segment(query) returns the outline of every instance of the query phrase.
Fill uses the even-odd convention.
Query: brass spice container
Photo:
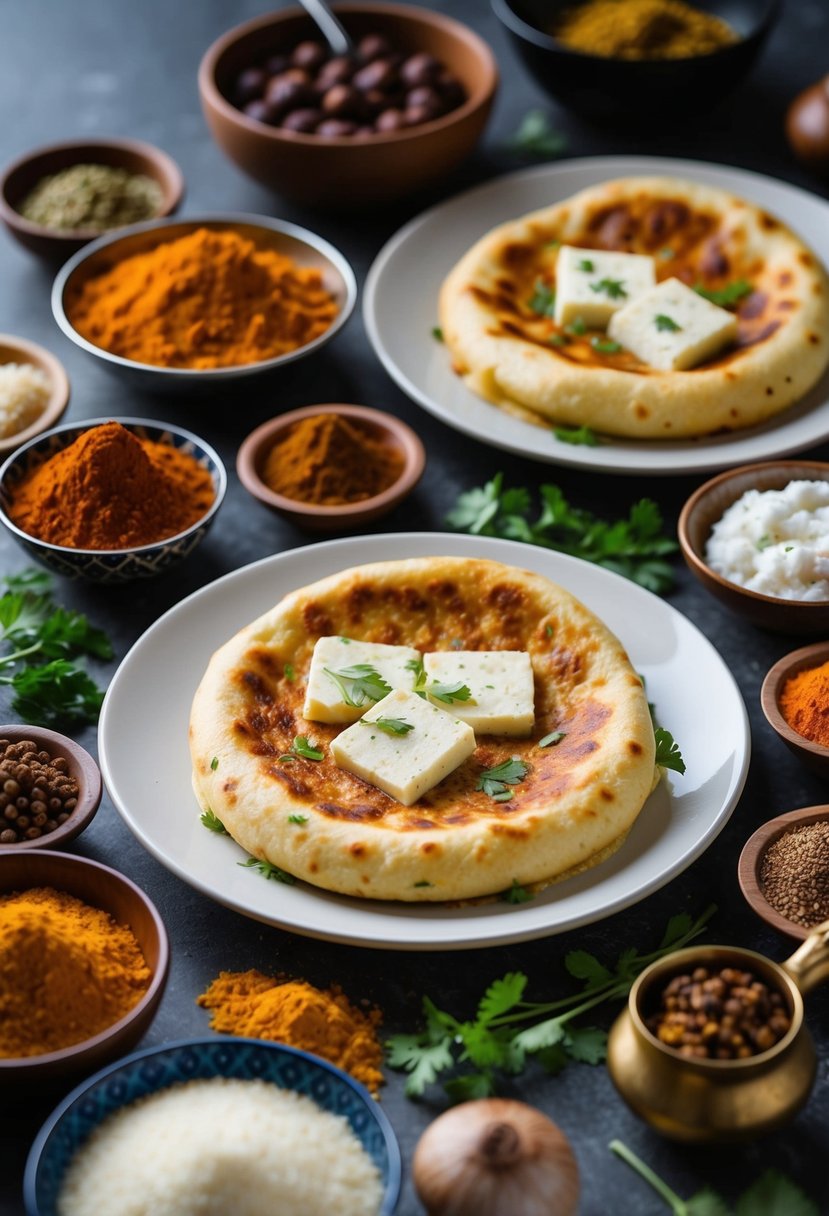
[[[805,1024],[802,995],[829,978],[829,921],[817,927],[790,958],[780,965],[755,952],[731,946],[694,946],[679,951],[651,965],[638,978],[630,991],[628,1006],[611,1028],[608,1045],[608,1069],[615,1085],[632,1110],[662,1134],[679,1141],[701,1143],[749,1139],[776,1129],[791,1119],[807,1100],[816,1075],[817,1059],[812,1038]],[[711,1060],[686,1057],[661,1042],[644,1024],[652,999],[674,975],[700,967],[719,968],[730,966],[747,969],[783,995],[792,1022],[788,1033],[770,1049],[744,1060]]]

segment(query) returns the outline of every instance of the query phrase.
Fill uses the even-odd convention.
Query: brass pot
[[[731,946],[695,946],[680,950],[646,968],[630,990],[628,1006],[611,1028],[608,1045],[608,1067],[613,1082],[629,1106],[650,1125],[672,1139],[695,1143],[748,1139],[770,1131],[789,1121],[807,1100],[815,1078],[817,1061],[813,1040],[805,1024],[802,995],[829,978],[829,920],[816,928],[790,958],[778,965],[759,953]],[[691,971],[699,965],[718,969],[728,965],[749,970],[784,996],[792,1023],[786,1035],[769,1050],[742,1060],[715,1060],[688,1058],[663,1043],[645,1026],[644,1013],[651,1008],[651,997],[666,986],[674,975]]]

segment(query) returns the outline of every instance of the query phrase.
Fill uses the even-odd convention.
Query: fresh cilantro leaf
[[[209,807],[200,815],[200,822],[209,830],[217,834],[230,835],[222,822]]]
[[[594,273],[594,263],[591,259],[584,258],[578,262],[577,269],[586,273]]]
[[[553,346],[558,347],[566,345],[568,341],[568,339],[566,335],[562,333],[553,333],[548,339],[548,343]]]
[[[283,674],[286,681],[290,683],[294,682],[295,678],[295,669],[293,665],[289,663],[285,663],[283,670]]]
[[[557,1043],[533,1053],[534,1057],[549,1075],[555,1076],[562,1071],[568,1062],[569,1056],[563,1043]]]
[[[370,727],[375,727],[382,732],[391,735],[400,736],[404,736],[413,730],[414,726],[402,719],[380,717],[369,721],[364,718],[360,720],[363,725]]]
[[[407,1096],[414,1097],[421,1095],[429,1084],[435,1081],[440,1072],[451,1067],[454,1063],[452,1052],[452,1037],[447,1034],[433,1041],[427,1034],[408,1035],[400,1034],[391,1037],[386,1043],[388,1064],[392,1067],[402,1069],[409,1073],[405,1089]]]
[[[613,300],[627,298],[628,294],[624,287],[623,280],[616,280],[608,278],[603,278],[597,282],[590,284],[590,289],[595,293],[603,293]]]
[[[434,326],[431,330],[431,335],[436,341],[440,342],[444,342],[444,334],[442,328],[439,326]]]
[[[216,771],[218,767],[219,763],[218,757],[214,756],[211,761],[210,766],[211,771]]]
[[[541,278],[537,278],[534,285],[533,295],[528,302],[528,306],[532,312],[544,317],[552,318],[555,310],[555,290],[547,284]]]
[[[744,280],[737,280],[727,284],[724,288],[716,290],[706,288],[699,284],[695,285],[694,290],[709,301],[723,308],[728,308],[736,304],[742,299],[753,292],[754,288],[750,283]]]
[[[663,332],[679,332],[683,329],[678,323],[669,316],[665,314],[657,314],[654,318],[654,322],[658,331]]]
[[[515,879],[513,879],[510,888],[502,893],[500,897],[503,901],[512,904],[520,904],[532,901],[535,896]]]
[[[335,672],[327,668],[322,669],[337,687],[345,704],[354,707],[359,707],[370,701],[375,702],[380,700],[392,691],[391,687],[379,673],[369,663],[358,663]]]
[[[52,583],[52,578],[47,572],[33,567],[28,567],[17,573],[5,576],[2,581],[8,590],[14,592],[29,592],[39,595],[45,595],[51,591]]]
[[[412,884],[416,888],[429,888],[433,886],[433,884],[426,880],[421,880]]]
[[[597,337],[591,339],[591,345],[592,349],[601,354],[611,354],[618,353],[622,348],[620,343],[610,340],[604,340]]]
[[[556,746],[559,743],[566,737],[566,733],[559,731],[553,731],[542,738],[537,745],[540,748],[544,748]]]
[[[65,659],[57,659],[42,666],[25,667],[11,675],[0,677],[0,683],[10,684],[14,694],[11,707],[20,719],[34,725],[52,727],[62,724],[82,723],[97,720],[104,695],[87,673]]]
[[[789,1178],[770,1168],[762,1174],[748,1189],[737,1202],[734,1216],[819,1216],[818,1206]]]
[[[539,110],[531,110],[523,117],[515,134],[507,145],[508,150],[527,156],[539,158],[553,158],[562,154],[567,146],[567,137],[555,130],[544,112]]]
[[[305,825],[308,821],[308,816],[300,814],[294,813],[288,816],[288,822],[295,825]]]
[[[244,868],[255,868],[265,879],[277,881],[286,885],[294,885],[297,881],[296,877],[264,859],[250,857],[246,861],[237,863]]]
[[[666,949],[672,945],[689,931],[692,925],[692,919],[689,914],[683,912],[672,916],[668,922],[660,944],[660,949]]]
[[[586,333],[587,327],[585,321],[579,316],[577,316],[570,325],[565,327],[565,331],[575,336],[582,336]]]
[[[607,1033],[602,1029],[595,1027],[578,1028],[569,1026],[564,1041],[567,1052],[570,1057],[577,1061],[594,1065],[601,1063],[605,1060],[607,1052]]]
[[[656,727],[654,732],[656,741],[656,752],[655,763],[659,766],[684,774],[686,770],[686,766],[679,748],[672,736],[668,731],[660,727]]]
[[[294,754],[303,758],[314,761],[322,761],[324,758],[324,753],[313,745],[309,740],[307,736],[301,735],[294,738],[291,749]]]
[[[479,1004],[477,1016],[480,1021],[487,1023],[513,1009],[522,999],[527,983],[527,976],[521,972],[510,972],[492,983],[487,989]]]
[[[612,973],[595,958],[595,956],[584,950],[575,950],[567,953],[564,962],[568,973],[576,979],[584,980],[587,987],[599,987],[608,982],[612,977]]]
[[[496,800],[505,800],[501,795],[511,796],[507,787],[521,782],[526,776],[529,770],[529,766],[515,757],[482,772],[478,779],[476,789],[482,791]]]
[[[565,1028],[559,1016],[545,1020],[517,1033],[514,1038],[528,1054],[532,1054],[544,1048],[550,1047],[563,1041],[565,1036]]]
[[[444,1089],[453,1102],[459,1103],[492,1096],[496,1091],[493,1077],[488,1071],[468,1074],[450,1079],[444,1085]]]
[[[682,1216],[732,1216],[730,1207],[721,1196],[711,1189],[706,1187],[694,1195],[682,1205]]]
[[[477,704],[476,700],[472,697],[470,688],[460,680],[452,683],[442,683],[434,680],[427,688],[427,694],[430,699],[438,700],[446,704],[452,704],[456,702],[461,702],[473,706]]]
[[[597,446],[599,442],[597,435],[590,427],[584,425],[578,428],[558,426],[553,428],[555,436],[559,441],[575,445]]]

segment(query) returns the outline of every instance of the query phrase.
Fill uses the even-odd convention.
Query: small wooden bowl
[[[780,697],[787,681],[800,672],[809,668],[819,667],[829,659],[829,641],[813,644],[789,653],[772,666],[764,680],[760,693],[761,706],[768,722],[788,747],[812,771],[825,778],[829,777],[829,747],[813,741],[795,731],[784,718],[779,705]]]
[[[0,895],[41,887],[49,887],[69,894],[110,914],[119,923],[128,925],[135,935],[151,973],[150,986],[135,1006],[122,1018],[98,1034],[64,1049],[38,1056],[0,1059],[0,1088],[59,1083],[64,1085],[79,1074],[89,1075],[106,1063],[130,1050],[147,1030],[155,1014],[166,983],[169,961],[169,948],[167,934],[159,914],[147,896],[129,879],[115,870],[88,859],[59,852],[35,851],[16,852],[9,848],[0,857]]]
[[[0,334],[0,366],[11,363],[30,364],[43,371],[50,380],[51,392],[43,412],[31,425],[9,436],[0,438],[0,454],[11,452],[24,443],[56,425],[67,408],[70,396],[70,385],[65,369],[58,359],[43,347],[24,339],[8,334]]]
[[[789,920],[770,904],[763,893],[760,876],[764,856],[769,847],[778,839],[793,828],[821,821],[829,821],[829,805],[818,805],[785,813],[766,822],[757,829],[745,844],[738,862],[738,879],[743,895],[756,914],[775,930],[792,938],[804,940],[812,930]]]
[[[162,204],[155,218],[169,216],[178,209],[184,195],[184,180],[180,168],[166,153],[146,143],[127,139],[70,141],[37,148],[20,157],[6,167],[0,176],[0,218],[14,238],[29,251],[51,261],[62,261],[89,242],[104,235],[98,229],[54,230],[32,222],[23,217],[18,208],[31,190],[45,177],[78,164],[101,164],[148,176],[158,183],[162,191]]]
[[[0,737],[14,743],[29,739],[53,757],[62,756],[67,760],[69,774],[78,784],[77,804],[66,821],[52,832],[32,840],[6,845],[0,844],[0,855],[38,849],[51,849],[61,847],[79,835],[90,824],[98,809],[102,795],[102,778],[97,763],[87,751],[68,737],[47,728],[16,724],[12,725],[0,725]],[[0,817],[0,831],[4,823]]]
[[[687,566],[706,589],[732,611],[759,627],[775,632],[809,635],[829,633],[829,600],[806,601],[770,596],[746,589],[714,572],[704,558],[705,546],[713,526],[730,506],[750,489],[762,490],[781,489],[794,480],[829,480],[829,464],[815,461],[782,460],[739,467],[723,473],[706,482],[691,495],[683,507],[678,524],[679,541]]]
[[[304,407],[272,419],[257,428],[243,442],[237,455],[237,474],[249,493],[299,526],[312,531],[346,531],[385,515],[403,500],[417,484],[425,466],[425,453],[422,442],[410,427],[389,413],[362,406],[336,403]],[[262,469],[268,453],[274,444],[285,438],[290,428],[303,419],[330,413],[346,418],[359,429],[400,452],[404,461],[400,477],[381,493],[357,502],[333,506],[325,506],[302,502],[274,492],[262,480]]]

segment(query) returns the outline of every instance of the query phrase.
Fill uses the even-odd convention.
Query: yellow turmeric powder
[[[232,229],[210,230],[203,228],[117,262],[107,270],[87,280],[69,284],[65,298],[66,313],[75,329],[91,343],[126,359],[162,367],[206,369],[244,365],[273,358],[305,346],[329,329],[339,309],[336,301],[324,286],[319,269],[301,266],[274,249],[262,248]]]
[[[213,1011],[209,1027],[218,1032],[279,1042],[317,1055],[348,1072],[374,1093],[384,1080],[381,1070],[382,1048],[376,1035],[382,1014],[376,1008],[364,1012],[354,1007],[338,987],[321,990],[303,981],[271,978],[256,970],[244,972],[222,972],[197,999],[197,1004]]]
[[[0,896],[0,1058],[30,1057],[53,1052],[93,1037],[121,1019],[138,1002],[150,984],[151,973],[130,927],[117,924],[110,915],[68,894],[45,887]]]
[[[550,31],[557,40],[572,50],[610,58],[635,59],[659,59],[686,58],[708,54],[738,40],[737,34],[725,21],[682,0],[585,0],[585,2],[565,9],[558,17]]]

